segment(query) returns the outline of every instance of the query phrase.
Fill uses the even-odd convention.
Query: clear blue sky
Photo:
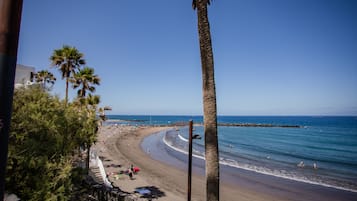
[[[218,111],[219,115],[357,115],[357,1],[353,0],[214,0],[209,8],[215,65]],[[88,66],[93,67],[102,80],[96,91],[101,97],[103,105],[110,105],[113,109],[112,114],[131,114],[198,115],[202,114],[201,72],[196,13],[191,7],[191,0],[143,0],[139,1],[121,0],[63,0],[59,1],[39,0],[24,0],[18,58],[18,63],[36,67],[37,70],[49,69],[50,63],[49,58],[53,50],[60,48],[65,44],[74,46],[84,53]],[[65,85],[56,69],[50,69],[58,79],[52,91],[64,98]],[[71,90],[71,98],[75,96],[75,91]]]

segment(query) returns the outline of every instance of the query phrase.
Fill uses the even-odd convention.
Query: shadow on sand
[[[147,198],[149,200],[155,199],[166,196],[165,193],[158,188],[154,186],[144,186],[142,187],[137,187],[135,190],[135,192],[141,195],[141,198]]]

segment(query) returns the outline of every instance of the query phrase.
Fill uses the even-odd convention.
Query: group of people
[[[119,179],[119,175],[128,175],[131,180],[135,179],[134,178],[134,174],[137,174],[140,170],[140,168],[135,166],[131,164],[129,168],[127,170],[123,170],[119,171],[117,175],[114,176],[114,177],[116,180]],[[109,176],[107,173],[106,177],[109,182]],[[115,174],[114,172],[110,174]]]
[[[305,167],[305,165],[303,161],[302,161],[296,165],[301,168]],[[316,169],[317,169],[317,164],[315,163],[313,163],[313,168]]]
[[[140,170],[138,167],[134,167],[133,164],[131,164],[129,169],[127,170],[128,176],[129,174],[130,179],[134,179],[133,176],[133,175],[138,173]]]

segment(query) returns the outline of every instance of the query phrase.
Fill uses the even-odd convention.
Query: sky
[[[213,0],[208,9],[212,38],[217,96],[217,109],[219,115],[357,115],[357,0]],[[88,66],[94,68],[101,81],[95,93],[101,96],[101,106],[110,105],[113,110],[108,114],[143,115],[202,115],[202,83],[196,12],[191,7],[191,0],[141,0],[137,1],[123,0],[64,0],[60,1],[38,0],[24,0],[17,62],[40,70],[47,69],[54,73],[58,80],[51,92],[63,98],[65,93],[65,84],[57,68],[51,68],[50,57],[54,49],[58,49],[65,45],[75,46],[83,54]],[[70,89],[70,99],[75,98],[76,90]]]

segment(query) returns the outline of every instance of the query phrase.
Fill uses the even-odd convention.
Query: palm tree
[[[35,77],[35,82],[40,83],[45,90],[46,88],[46,83],[52,84],[51,85],[50,89],[53,86],[56,80],[56,78],[52,73],[47,70],[42,70],[36,73],[34,79]]]
[[[75,89],[79,87],[81,87],[77,92],[77,96],[80,97],[85,97],[87,91],[93,92],[95,91],[95,87],[92,85],[99,85],[100,83],[100,79],[97,74],[96,76],[94,73],[94,69],[93,68],[85,67],[85,68],[74,74],[73,79],[71,79],[71,81],[73,84],[73,88]]]
[[[202,76],[203,86],[203,98],[204,120],[205,149],[206,165],[206,199],[210,201],[219,201],[219,161],[218,144],[217,121],[216,92],[215,88],[213,55],[209,22],[208,17],[207,8],[210,3],[210,0],[193,0],[192,3],[193,9],[197,9],[199,39],[201,59]]]
[[[94,113],[95,113],[97,106],[100,102],[100,96],[96,95],[93,95],[89,94],[88,97],[79,97],[79,100],[84,103],[87,107],[86,107],[88,111],[88,116],[90,116]],[[87,150],[86,167],[87,173],[89,173],[90,154],[91,144],[91,143],[87,142],[86,145]],[[95,134],[98,130],[99,124],[96,128],[96,131],[94,131]]]
[[[83,54],[78,51],[75,47],[67,46],[69,45],[65,45],[60,49],[56,49],[54,50],[52,55],[50,58],[53,67],[57,67],[62,74],[62,79],[66,79],[66,86],[65,103],[67,106],[68,98],[68,88],[69,80],[72,74],[74,74],[81,66],[85,64],[85,60],[83,58]]]
[[[100,103],[100,96],[98,95],[87,94],[89,95],[86,97],[80,97],[80,96],[75,99],[72,104],[73,105],[76,107],[77,107],[79,113],[82,112],[86,112],[88,117],[89,121],[93,120],[92,117],[95,116],[98,104]],[[86,167],[87,172],[88,174],[90,159],[90,151],[92,140],[90,139],[88,139],[88,141],[83,143],[83,146],[85,146],[87,150]],[[96,129],[90,132],[97,133],[98,130],[100,125],[99,126],[100,121],[99,120]]]
[[[88,97],[85,98],[86,105],[91,108],[95,110],[94,111],[96,110],[97,106],[100,102],[100,97],[99,95],[95,95],[89,94]]]

